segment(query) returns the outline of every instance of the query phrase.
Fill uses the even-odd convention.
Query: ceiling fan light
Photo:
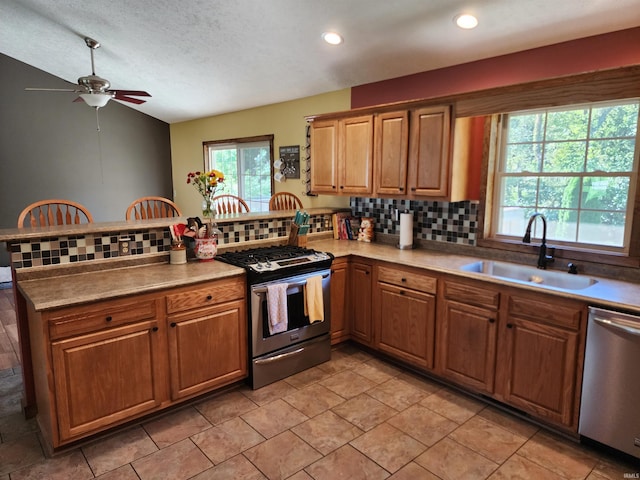
[[[111,95],[104,93],[83,93],[79,95],[85,102],[88,105],[92,107],[99,108],[103,107],[107,104],[111,97]]]

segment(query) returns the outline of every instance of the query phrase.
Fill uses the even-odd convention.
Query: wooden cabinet
[[[372,194],[373,174],[373,115],[366,115],[332,120],[320,120],[312,122],[311,137],[311,156],[312,160],[311,181],[311,190],[315,193],[327,193],[353,195]]]
[[[230,281],[225,280],[210,282],[202,288],[184,288],[167,296],[169,363],[171,399],[175,400],[193,396],[246,377],[248,373],[247,330],[247,323],[244,279],[238,278]]]
[[[357,260],[352,262],[349,269],[350,278],[349,285],[350,298],[352,303],[350,311],[351,315],[351,338],[356,341],[370,347],[373,343],[373,335],[371,311],[372,311],[372,266],[364,261]]]
[[[244,277],[235,277],[167,291],[38,312],[29,304],[28,312],[39,424],[48,447],[55,448],[171,405],[178,401],[242,379],[248,375],[247,342],[246,289]]]
[[[39,371],[37,386],[39,415],[48,421],[42,430],[52,437],[51,443],[55,446],[156,409],[160,406],[164,398],[166,384],[164,380],[166,359],[163,349],[163,324],[158,300],[150,296],[141,296],[138,300],[128,299],[96,303],[90,305],[47,312],[43,313],[40,331],[34,331],[33,338],[40,349],[50,353],[50,357],[43,355],[37,365]]]
[[[317,120],[312,123],[311,134],[311,157],[312,161],[311,176],[311,190],[315,193],[319,193],[338,194],[338,136],[339,120]]]
[[[437,372],[459,384],[466,385],[478,390],[490,393],[494,392],[494,381],[496,364],[499,293],[481,284],[473,284],[447,280],[441,286],[438,332]]]
[[[370,110],[370,114],[355,116],[351,113],[314,118],[311,124],[311,189],[315,193],[386,196],[422,199],[463,200],[457,196],[466,194],[466,186],[457,189],[457,181],[452,175],[460,173],[460,181],[466,181],[466,169],[462,163],[467,161],[463,154],[456,156],[461,164],[454,168],[452,154],[452,107],[448,105],[389,111]]]
[[[378,195],[407,195],[407,171],[409,122],[408,111],[402,111],[381,113],[375,116],[374,127],[374,140],[375,144],[374,155],[374,192]]]
[[[331,282],[330,286],[331,304],[331,343],[336,344],[348,339],[350,331],[349,325],[350,315],[349,289],[348,291],[349,281],[348,269],[349,264],[346,258],[338,258],[333,261],[331,268]]]
[[[500,399],[537,416],[573,429],[577,428],[579,399],[583,353],[583,343],[586,313],[585,307],[582,303],[556,299],[550,295],[517,293],[510,296],[506,307],[506,320],[501,331],[500,340],[502,347],[498,358],[500,383]]]
[[[413,110],[410,117],[411,127],[409,141],[410,148],[408,166],[408,180],[409,194],[413,197],[447,198],[449,194],[449,182],[451,170],[450,164],[451,106],[438,106]]]
[[[424,274],[391,266],[377,266],[377,278],[374,302],[375,348],[421,368],[429,369],[433,367],[436,279]]]

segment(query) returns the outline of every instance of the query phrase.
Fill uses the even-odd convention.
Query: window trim
[[[634,200],[637,196],[638,176],[640,169],[640,113],[637,121],[636,134],[636,147],[634,152],[633,167],[631,171],[619,172],[568,172],[522,172],[516,174],[504,171],[507,145],[506,138],[508,134],[507,127],[509,116],[527,113],[546,113],[585,108],[593,109],[601,107],[636,103],[640,103],[640,99],[635,98],[575,103],[554,107],[547,107],[517,111],[500,114],[499,119],[499,143],[495,150],[496,157],[493,163],[494,167],[491,172],[493,176],[492,180],[495,187],[492,199],[492,216],[497,217],[489,226],[489,238],[499,241],[517,241],[517,236],[497,233],[498,225],[498,212],[499,206],[494,204],[500,201],[500,180],[504,181],[505,177],[531,176],[539,178],[564,176],[573,177],[605,176],[616,177],[625,177],[629,179],[629,194],[625,212],[625,217],[631,221],[631,225],[625,225],[623,245],[619,247],[615,246],[574,241],[567,241],[551,239],[547,242],[557,247],[581,251],[609,253],[610,252],[628,256],[631,242],[631,235],[633,223]],[[586,139],[587,145],[591,139],[588,135]],[[579,206],[576,211],[580,211]]]
[[[538,255],[539,244],[524,244],[516,240],[491,238],[491,232],[493,209],[495,181],[495,164],[498,160],[497,154],[502,144],[502,114],[485,115],[484,141],[480,185],[480,196],[478,208],[477,246],[489,249],[508,252],[512,254],[527,254]],[[633,210],[631,217],[630,241],[627,252],[615,251],[607,251],[599,249],[559,246],[555,251],[555,258],[567,262],[577,261],[581,262],[596,263],[624,267],[640,267],[640,173],[636,173],[635,178],[635,196],[628,201]],[[632,100],[638,98],[634,96],[626,99]],[[564,105],[572,105],[571,101]],[[626,100],[624,98],[611,100]]]

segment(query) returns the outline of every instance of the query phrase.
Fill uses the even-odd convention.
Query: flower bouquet
[[[217,236],[219,232],[214,221],[215,211],[213,205],[213,199],[219,189],[223,189],[224,178],[224,174],[217,170],[211,170],[207,172],[189,172],[187,176],[187,184],[193,184],[203,198],[202,207],[203,222],[197,217],[189,220],[186,235],[191,236],[188,231],[193,232],[195,241],[194,253],[199,260],[212,260],[215,256],[217,252]]]

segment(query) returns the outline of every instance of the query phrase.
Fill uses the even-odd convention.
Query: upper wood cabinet
[[[376,115],[374,123],[374,139],[375,143],[374,156],[374,193],[381,195],[406,195],[408,149],[409,131],[409,120],[408,111],[389,112]]]
[[[311,190],[315,193],[324,193],[337,194],[338,178],[338,120],[318,120],[312,123],[311,134],[311,156],[312,160],[311,177]]]
[[[449,193],[449,180],[451,168],[450,162],[451,106],[438,106],[413,110],[410,117],[411,127],[409,143],[408,179],[409,195],[419,197],[426,197],[447,198]]]
[[[461,176],[466,182],[466,169],[452,165],[453,161],[467,161],[460,155],[452,157],[452,107],[447,105],[379,112],[357,116],[348,112],[328,118],[313,119],[311,133],[311,188],[314,193],[357,195],[389,196],[421,199],[462,200],[466,189],[456,188],[457,180],[451,176],[456,172],[465,173]]]
[[[311,190],[316,193],[368,195],[372,193],[373,175],[373,115],[367,115],[341,119],[313,121],[311,132],[311,156],[312,160],[311,179]]]

